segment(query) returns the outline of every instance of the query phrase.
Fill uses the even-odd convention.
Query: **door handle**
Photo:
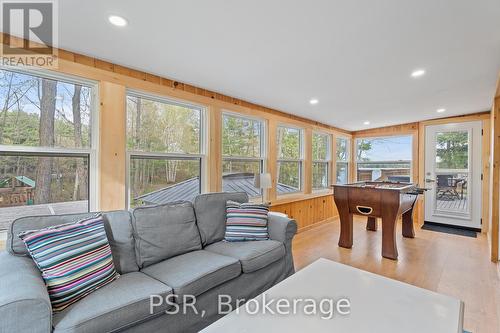
[[[428,178],[426,178],[425,181],[427,183],[432,183],[436,181],[436,180]]]

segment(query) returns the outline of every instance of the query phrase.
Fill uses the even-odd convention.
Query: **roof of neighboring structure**
[[[31,187],[35,187],[35,181],[25,176],[16,176],[15,178],[19,181]]]
[[[160,204],[182,200],[193,201],[196,195],[200,194],[199,181],[199,177],[194,177],[170,186],[160,189],[156,191],[144,194],[135,198],[135,200],[141,200],[148,204]],[[251,197],[260,196],[260,192],[253,184],[254,175],[250,173],[231,174],[223,175],[223,191],[228,192],[246,192]],[[283,194],[297,192],[297,188],[283,184],[278,183],[277,188],[278,193]]]
[[[4,179],[0,180],[0,187],[2,187],[9,186],[9,182],[13,179],[15,179],[20,182],[30,187],[34,188],[36,183],[35,182],[35,181],[25,176],[15,176],[13,177],[8,177]]]

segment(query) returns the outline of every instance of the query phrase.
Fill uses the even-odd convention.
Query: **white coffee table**
[[[463,333],[463,305],[462,301],[453,298],[341,264],[325,259],[320,259],[258,296],[255,301],[285,298],[292,303],[293,299],[313,298],[319,300],[326,297],[331,299],[338,300],[344,297],[350,300],[350,314],[345,316],[335,313],[333,319],[322,319],[317,315],[306,315],[301,309],[294,315],[282,315],[266,313],[248,314],[256,310],[254,302],[249,309],[244,305],[239,309],[240,313],[232,312],[206,328],[201,332],[303,332],[378,333]]]

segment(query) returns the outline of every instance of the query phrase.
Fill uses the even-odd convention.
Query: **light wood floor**
[[[489,262],[488,240],[485,234],[479,234],[478,239],[423,230],[416,227],[416,239],[403,239],[399,228],[398,239],[399,261],[381,258],[381,230],[375,232],[365,231],[365,219],[355,218],[354,237],[354,245],[352,249],[338,248],[339,220],[334,221],[296,235],[293,245],[294,258],[296,269],[299,270],[321,257],[326,258],[417,286],[461,299],[465,304],[465,317],[464,328],[474,333],[500,333],[500,276],[498,265]]]

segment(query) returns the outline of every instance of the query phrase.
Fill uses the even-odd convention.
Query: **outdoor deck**
[[[82,201],[65,202],[48,204],[25,206],[5,207],[0,209],[0,230],[6,230],[12,221],[17,218],[24,216],[43,215],[52,215],[69,213],[88,212],[88,203],[87,199]]]
[[[467,210],[467,198],[465,196],[461,199],[459,198],[453,199],[443,199],[445,200],[439,199],[437,201],[437,207],[439,210],[443,210],[457,212],[466,212]]]

